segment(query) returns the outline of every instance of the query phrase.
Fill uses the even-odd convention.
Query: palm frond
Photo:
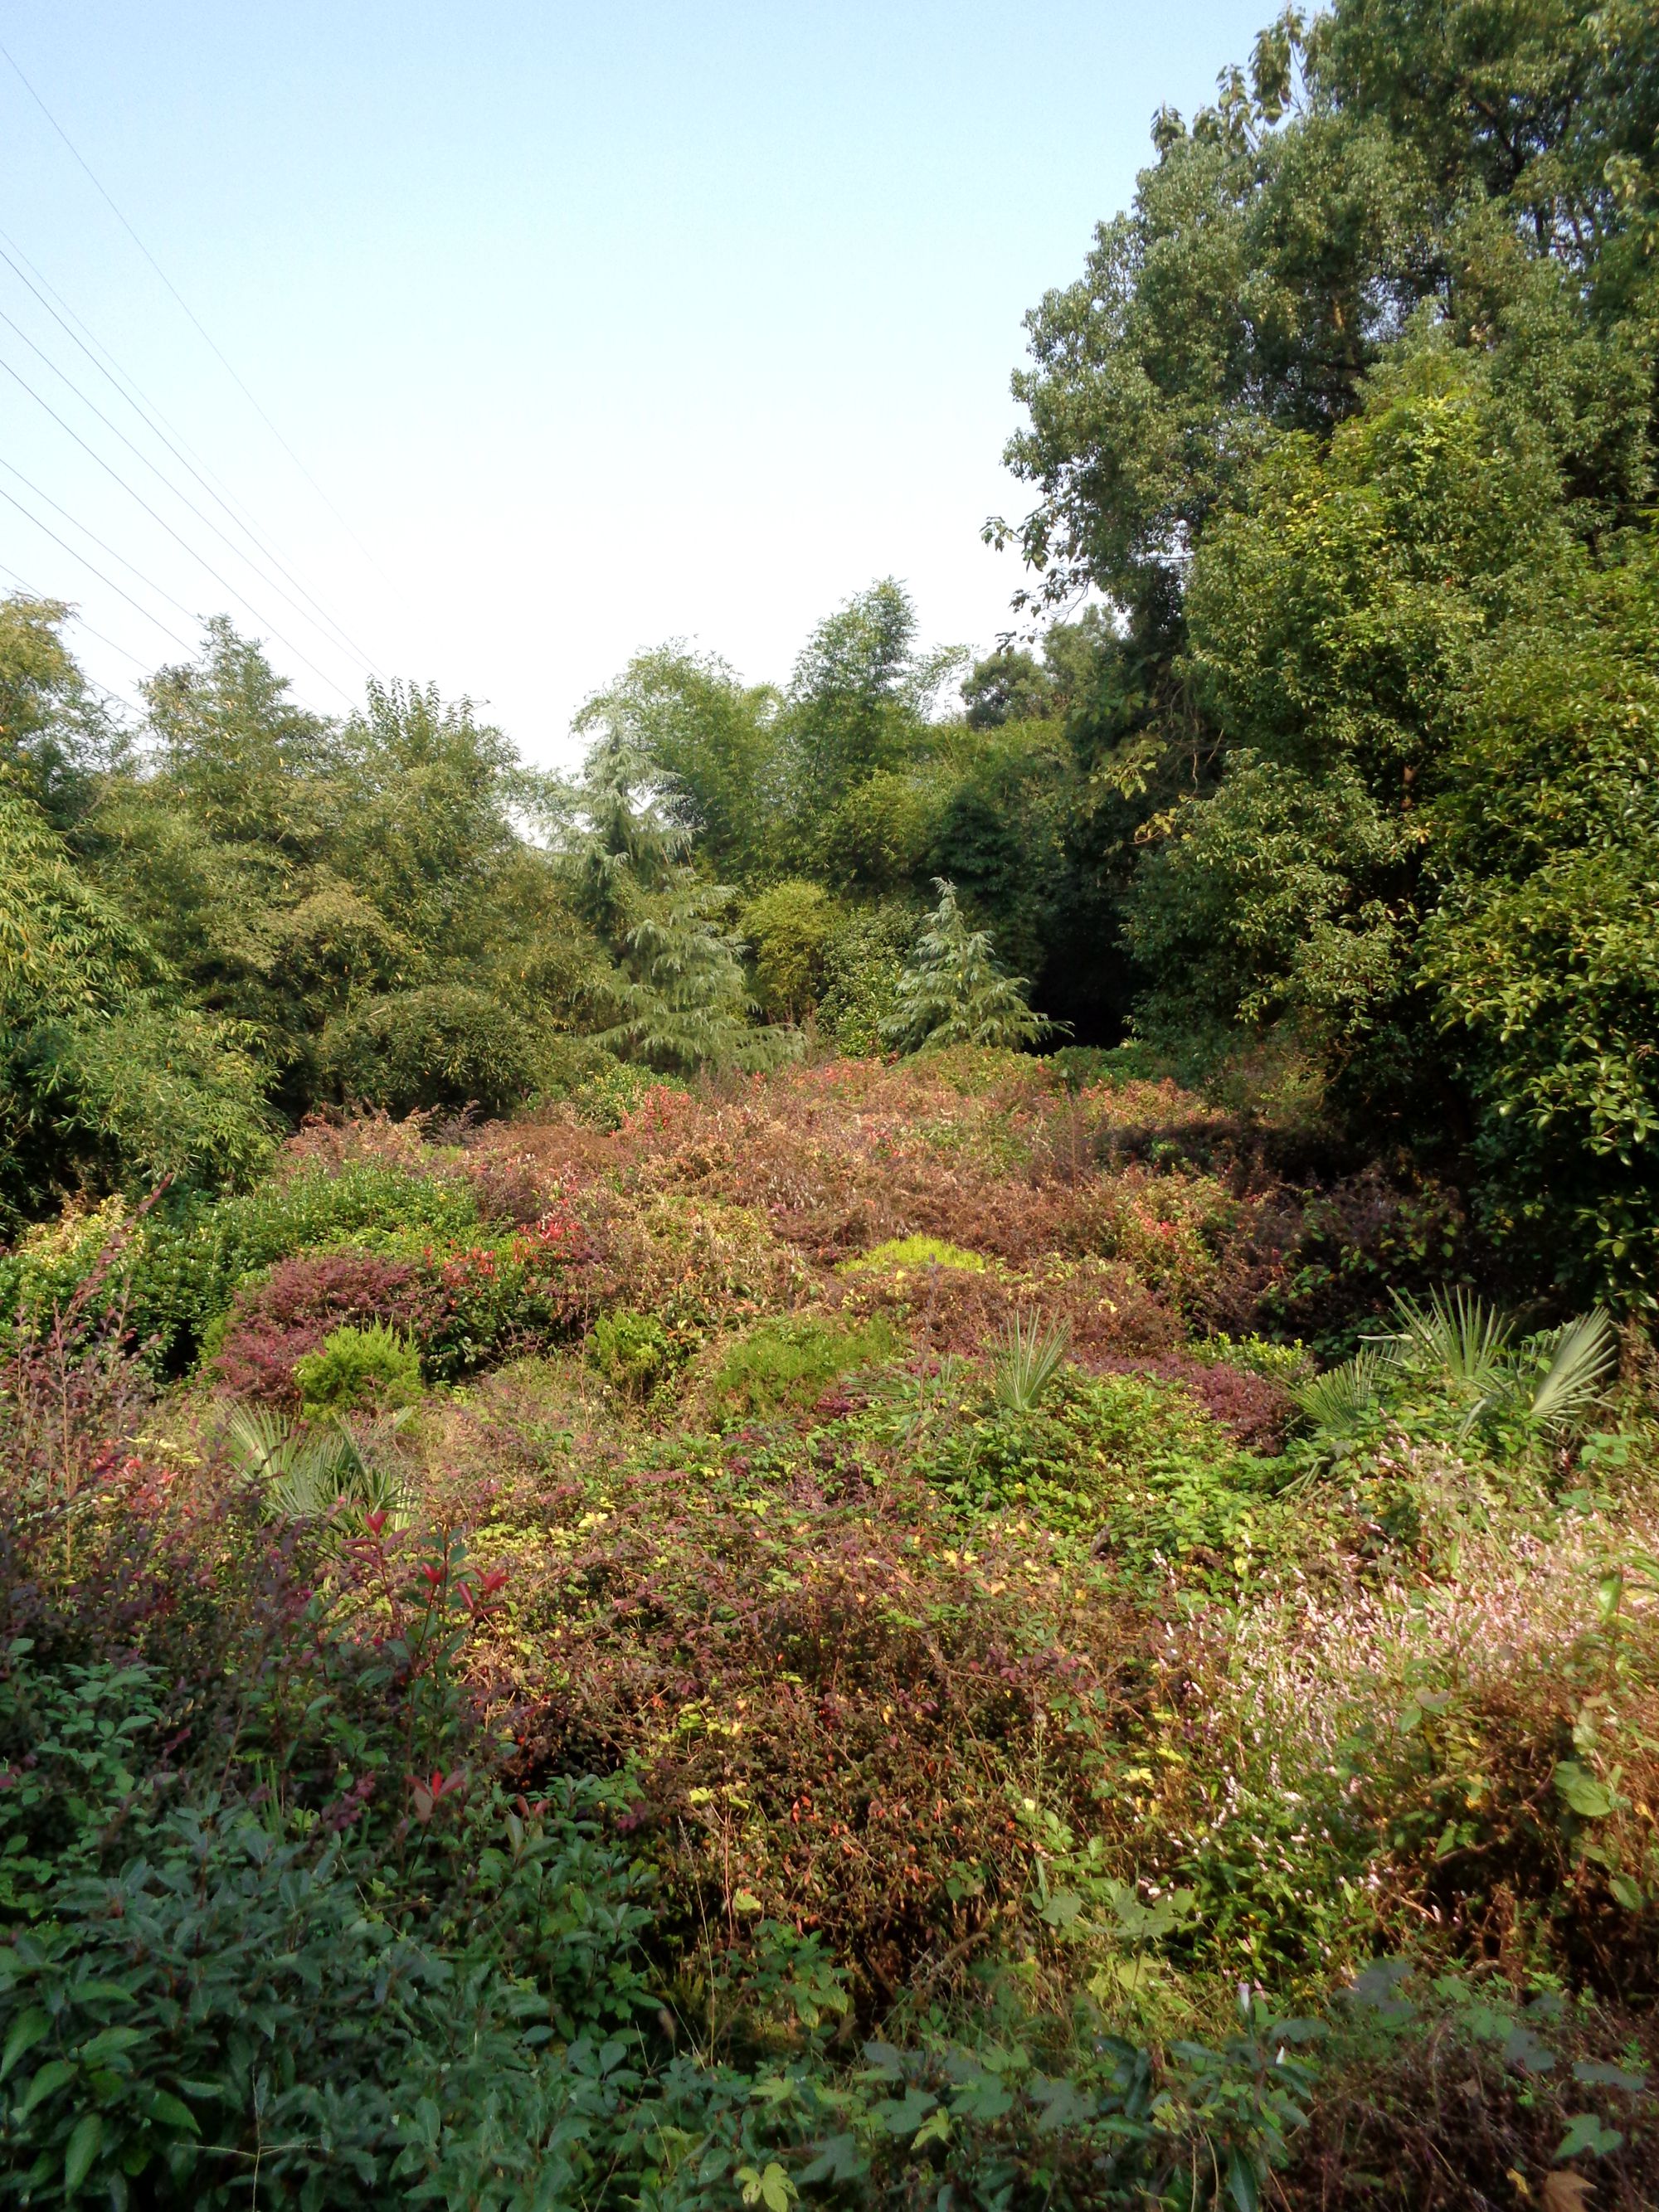
[[[237,1407],[225,1426],[226,1440],[242,1472],[261,1489],[267,1510],[284,1519],[320,1518],[343,1506],[352,1512],[401,1511],[406,1502],[401,1477],[381,1463],[370,1442],[338,1422],[314,1430],[264,1407]],[[396,1413],[378,1426],[394,1432],[403,1417]]]
[[[1617,1362],[1619,1344],[1609,1314],[1599,1307],[1556,1329],[1538,1348],[1550,1353],[1549,1363],[1532,1395],[1528,1417],[1534,1426],[1551,1440],[1565,1443],[1581,1434],[1591,1413],[1605,1397]]]
[[[1297,1386],[1291,1393],[1299,1409],[1318,1433],[1334,1438],[1351,1436],[1363,1418],[1377,1403],[1377,1379],[1385,1358],[1382,1351],[1369,1346],[1340,1364]]]
[[[1398,1292],[1394,1302],[1400,1326],[1390,1340],[1391,1355],[1451,1388],[1485,1398],[1502,1383],[1504,1355],[1513,1333],[1513,1321],[1461,1285],[1450,1291],[1436,1290],[1426,1305]]]
[[[1045,1328],[1040,1315],[1033,1313],[1028,1316],[1016,1316],[1009,1324],[995,1376],[995,1393],[1000,1402],[1013,1412],[1029,1412],[1037,1405],[1069,1350],[1071,1337],[1070,1325],[1063,1321]]]
[[[291,1471],[298,1458],[312,1446],[311,1436],[300,1425],[265,1407],[239,1405],[233,1409],[225,1425],[225,1440],[240,1471],[256,1481],[280,1478]]]

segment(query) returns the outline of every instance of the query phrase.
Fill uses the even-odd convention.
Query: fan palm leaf
[[[1045,1327],[1039,1314],[1017,1316],[1010,1322],[995,1377],[995,1391],[999,1401],[1012,1411],[1030,1412],[1037,1405],[1066,1356],[1072,1340],[1069,1324],[1064,1321]]]
[[[1565,1442],[1582,1433],[1589,1417],[1604,1399],[1618,1359],[1618,1341],[1612,1320],[1604,1310],[1598,1308],[1563,1325],[1539,1348],[1550,1353],[1549,1362],[1532,1395],[1528,1419],[1541,1433],[1553,1441]]]
[[[1384,1361],[1382,1351],[1369,1346],[1343,1363],[1298,1386],[1292,1393],[1298,1408],[1318,1432],[1333,1437],[1350,1436],[1362,1418],[1377,1401],[1377,1380]]]

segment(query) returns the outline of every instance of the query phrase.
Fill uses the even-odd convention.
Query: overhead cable
[[[399,599],[404,596],[305,465],[192,310],[46,103],[9,50],[0,42],[0,52],[63,143],[179,307],[293,464],[364,557]]]
[[[198,621],[200,617],[105,541],[25,476],[15,465],[0,456],[0,464],[31,492],[97,546],[104,553],[122,565],[188,620]]]
[[[86,557],[45,524],[11,493],[0,486],[0,499],[4,499],[108,588],[113,591],[187,653],[193,650],[191,645],[171,630],[170,627],[90,562]]]
[[[139,656],[84,622],[77,609],[70,605],[70,617],[90,636],[143,669],[147,665]],[[33,600],[59,604],[51,594],[43,593],[5,562],[0,562],[0,573],[9,576],[27,597]],[[105,696],[118,704],[125,704],[115,693],[92,678],[82,678]]]
[[[275,592],[315,629],[322,626],[288,592],[263,570],[208,516],[189,499],[131,439],[120,429],[14,319],[0,308],[0,321],[7,325],[75,395],[183,506],[217,538],[236,558],[247,565],[265,586]],[[337,647],[337,641],[323,631],[328,643]],[[353,647],[352,651],[361,659],[364,657]]]
[[[356,703],[341,685],[271,624],[247,597],[228,580],[91,446],[28,383],[11,363],[0,357],[0,369],[11,377],[145,512],[227,592],[230,593],[276,641],[350,706]]]
[[[160,441],[173,456],[250,542],[295,589],[339,642],[384,681],[384,672],[368,653],[356,642],[337,621],[292,573],[267,539],[237,512],[232,501],[191,455],[188,450],[176,441],[159,409],[154,409],[131,376],[115,362],[113,369],[108,364],[115,360],[100,344],[96,351],[88,342],[90,332],[84,337],[80,334],[87,326],[74,327],[81,319],[70,313],[61,312],[53,297],[47,296],[53,290],[42,276],[38,283],[33,279],[40,274],[37,270],[30,276],[33,266],[3,232],[0,232],[0,257],[12,270],[19,280],[59,325],[86,358]],[[203,520],[240,558],[246,560],[247,556],[204,515]],[[63,378],[85,400],[70,379]],[[289,598],[289,603],[303,614],[296,601]],[[271,588],[279,592],[281,587],[267,578]],[[153,463],[147,460],[147,465],[160,477]],[[63,377],[63,371],[52,363],[57,374]],[[169,485],[182,500],[184,495],[177,493],[177,487]],[[27,337],[16,324],[11,325]],[[42,350],[35,344],[34,350],[40,354]],[[93,403],[87,399],[85,403],[91,408]],[[100,353],[103,353],[107,358],[100,359]],[[133,451],[139,452],[137,447],[131,447]],[[191,511],[200,514],[192,505]],[[33,346],[33,340],[26,340]],[[41,358],[51,358],[42,354]]]

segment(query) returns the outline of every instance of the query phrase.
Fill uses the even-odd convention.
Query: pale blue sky
[[[1018,566],[979,543],[985,514],[1023,501],[1000,465],[1024,309],[1079,272],[1095,221],[1126,203],[1161,100],[1191,112],[1273,10],[1271,0],[1039,0],[1021,9],[960,0],[799,4],[425,5],[412,0],[267,0],[266,5],[9,0],[0,39],[379,567],[370,565],[271,439],[4,64],[0,62],[0,225],[244,507],[293,575],[380,667],[482,697],[532,758],[568,759],[569,714],[636,649],[678,635],[722,653],[749,677],[783,676],[811,622],[881,573],[910,584],[929,639],[986,647],[1006,625]],[[184,637],[191,623],[151,589],[265,635],[301,697],[325,708],[361,690],[361,665],[234,560],[33,353],[15,323],[235,538],[237,534],[0,262],[0,355],[253,605],[236,602],[21,389],[0,374],[0,484]],[[156,660],[180,655],[161,631],[0,500],[0,561],[35,587],[74,599],[112,645],[81,636],[88,666],[117,692]],[[45,494],[143,573],[143,584],[44,506]]]

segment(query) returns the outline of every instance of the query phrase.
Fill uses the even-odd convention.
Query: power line
[[[338,646],[318,622],[268,575],[177,487],[141,449],[79,387],[65,372],[15,319],[0,308],[0,322],[4,322],[70,390],[199,522],[210,530],[234,556],[247,565],[265,586],[272,590],[314,628],[318,628],[329,644]]]
[[[137,406],[132,396],[136,392],[184,451],[233,518],[252,532],[246,512],[238,514],[239,501],[202,457],[194,453],[188,441],[155,402],[148,398],[89,327],[9,234],[0,233],[10,252],[58,306],[100,362],[105,375]]]
[[[69,137],[4,44],[0,42],[0,52],[53,130],[179,307],[295,465],[365,558],[401,601],[401,592],[295,452],[184,298]]]
[[[38,498],[46,504],[108,556],[127,569],[189,620],[199,620],[198,613],[186,606],[82,522],[24,475],[15,465],[0,456],[0,467],[3,467]]]
[[[70,309],[64,313],[52,301],[62,295],[46,296],[54,291],[38,270],[33,270],[33,276],[40,276],[40,284],[36,283],[25,270],[33,270],[33,265],[5,234],[0,232],[0,259],[7,263],[19,280],[59,325],[71,341],[156,437],[225,514],[233,523],[295,588],[327,628],[335,633],[336,639],[384,681],[384,672],[366,649],[361,647],[288,568],[268,540],[238,514],[230,501],[191,457],[188,451],[177,443],[159,409],[153,410],[154,403],[149,401],[136,383],[100,344],[96,351],[87,341],[92,335],[88,331],[85,338],[70,325],[81,323]],[[199,517],[241,560],[248,557],[206,516]],[[130,440],[123,440],[164,483],[167,480]],[[53,362],[51,366],[90,408],[93,404]],[[264,580],[303,616],[304,610],[269,578]],[[49,359],[14,321],[12,325],[43,359]],[[185,503],[199,514],[192,503],[186,500]],[[99,353],[104,353],[107,360],[100,360]],[[181,498],[175,486],[168,485]],[[106,361],[114,364],[113,371]],[[83,331],[87,328],[82,323],[79,327]],[[67,301],[62,304],[67,311]]]
[[[149,516],[227,592],[234,597],[283,645],[351,707],[356,704],[346,691],[270,623],[242,592],[228,581],[91,446],[27,382],[11,363],[0,357],[0,368],[9,374]]]
[[[15,495],[0,486],[0,498],[9,502],[109,589],[113,591],[187,653],[193,650],[189,644],[120,586],[104,574],[82,554],[33,515]]]

